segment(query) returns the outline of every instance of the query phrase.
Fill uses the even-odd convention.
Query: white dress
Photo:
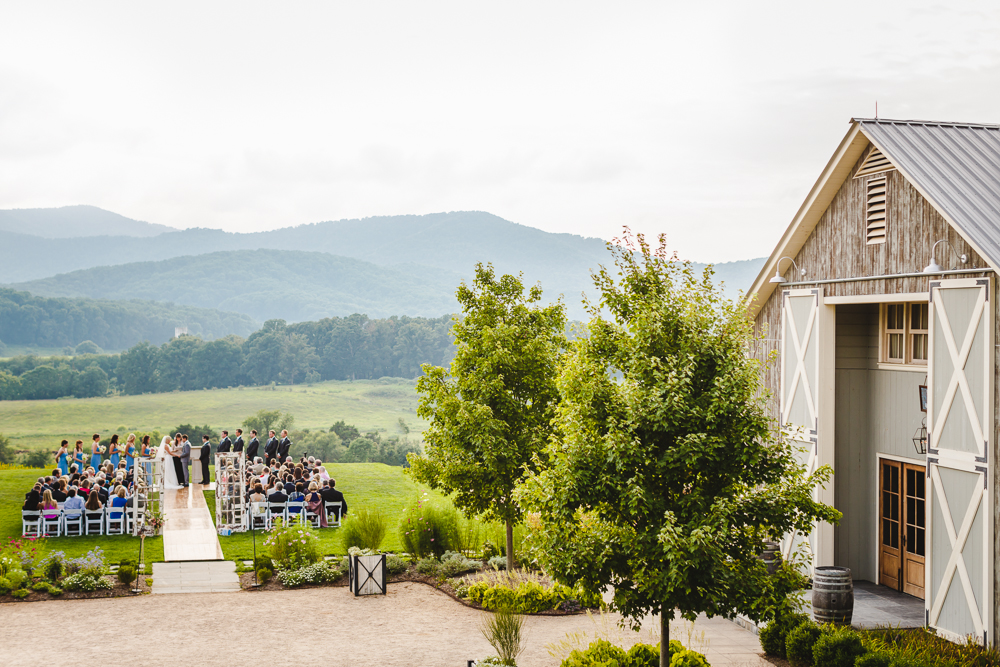
[[[178,489],[183,487],[178,482],[175,467],[173,461],[174,457],[169,455],[168,449],[170,442],[170,438],[165,436],[162,440],[157,454],[157,458],[160,462],[161,470],[163,471],[164,487],[167,489]]]

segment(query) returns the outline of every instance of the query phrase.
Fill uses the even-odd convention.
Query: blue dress
[[[110,460],[112,464],[114,470],[117,470],[119,465],[120,459],[120,454],[116,452],[116,453],[110,455]]]
[[[77,465],[79,473],[82,473],[85,466],[85,455],[83,451],[78,452],[74,452],[74,456],[73,454],[74,461]]]
[[[69,475],[68,453],[64,452],[59,454],[58,461],[58,467],[62,475]]]
[[[110,503],[110,508],[123,508],[127,504],[127,500],[118,496],[114,496]],[[110,512],[108,516],[110,519],[114,519],[116,520],[121,518],[123,512],[120,511],[116,512]]]
[[[95,471],[99,469],[101,463],[102,457],[99,452],[93,452],[91,457],[90,466],[95,469]]]
[[[131,470],[134,464],[135,447],[130,447],[126,449],[126,469]]]

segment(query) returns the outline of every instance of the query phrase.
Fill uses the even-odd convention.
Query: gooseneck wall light
[[[962,264],[966,263],[968,259],[967,255],[963,254],[959,254],[952,244],[946,239],[941,239],[934,243],[932,249],[930,263],[923,269],[923,273],[932,274],[940,273],[944,271],[943,267],[936,262],[935,255],[935,251],[938,245],[945,242],[959,258]]]
[[[774,276],[769,281],[770,283],[781,284],[788,282],[780,273],[780,265],[781,261],[786,259],[790,261],[799,272],[801,276],[805,277],[805,270],[800,270],[793,258],[785,256],[785,257],[780,257],[776,264],[776,271]]]

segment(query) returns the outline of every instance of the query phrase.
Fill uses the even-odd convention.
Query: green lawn
[[[254,387],[84,399],[71,398],[33,401],[0,401],[0,433],[10,438],[15,449],[47,448],[55,452],[61,439],[90,441],[89,435],[95,432],[106,434],[117,432],[124,436],[130,431],[166,431],[180,424],[207,424],[215,428],[233,430],[248,416],[261,409],[275,409],[292,413],[297,429],[327,429],[335,422],[342,419],[364,431],[380,429],[390,435],[399,433],[399,418],[414,432],[422,432],[428,424],[416,415],[417,399],[413,381],[395,378],[370,381],[334,381],[298,386]]]
[[[8,538],[19,538],[21,534],[21,506],[24,501],[24,494],[28,492],[37,478],[45,474],[44,470],[8,470],[0,471],[0,540],[6,542]],[[49,538],[43,540],[45,550],[64,551],[68,557],[80,557],[97,545],[102,548],[109,563],[117,563],[124,559],[138,559],[139,539],[133,536],[92,536]],[[163,549],[162,536],[145,539],[144,561],[148,563],[163,561]]]
[[[382,549],[389,551],[401,551],[397,529],[404,508],[426,491],[431,499],[443,502],[450,502],[442,495],[412,481],[404,472],[403,468],[372,463],[368,464],[326,464],[327,469],[337,482],[337,488],[344,493],[350,513],[364,507],[379,510],[386,519],[388,530]],[[252,533],[242,533],[219,538],[226,559],[244,558],[248,560],[253,557]],[[324,555],[346,554],[346,549],[341,543],[338,529],[330,528],[317,530]],[[206,492],[205,496],[214,520],[215,512],[214,492]],[[263,552],[263,539],[259,532],[256,537],[258,554]]]

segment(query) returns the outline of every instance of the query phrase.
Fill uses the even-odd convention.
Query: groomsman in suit
[[[269,433],[269,439],[265,448],[265,462],[269,464],[271,460],[275,459],[277,456],[279,444],[279,440],[275,436],[275,431],[271,430]]]
[[[279,461],[283,462],[287,457],[292,444],[288,436],[288,430],[281,430],[282,439],[280,443],[278,454],[279,456]]]
[[[211,483],[209,475],[209,460],[211,453],[211,447],[210,438],[207,434],[202,436],[203,443],[201,449],[201,455],[200,459],[202,468],[202,484],[207,484]]]
[[[251,435],[251,439],[247,447],[246,452],[247,461],[250,462],[254,461],[259,449],[259,443],[256,430],[252,429],[250,433]]]
[[[237,427],[236,431],[237,439],[233,443],[233,452],[242,452],[244,449],[244,441],[242,435],[242,429]]]
[[[229,431],[223,430],[222,435],[223,437],[217,450],[217,453],[229,453],[232,449],[232,442],[229,437],[228,432]]]

